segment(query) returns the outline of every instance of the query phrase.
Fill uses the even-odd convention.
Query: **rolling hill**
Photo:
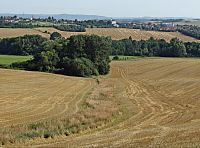
[[[79,108],[77,107],[78,103],[84,96],[93,86],[94,84],[92,80],[80,78],[62,76],[44,73],[34,72],[19,71],[15,70],[10,70],[0,69],[0,87],[1,85],[0,94],[0,117],[1,115],[0,124],[0,128],[4,127],[8,127],[12,125],[26,124],[31,122],[42,121],[40,120],[50,119],[68,114],[68,113],[72,114],[78,112]]]
[[[25,141],[9,143],[8,147],[67,147],[145,147],[149,146],[154,147],[198,147],[200,144],[199,132],[200,124],[200,113],[199,109],[200,103],[199,98],[200,78],[199,80],[200,60],[183,58],[179,59],[175,58],[156,58],[152,59],[138,59],[130,61],[116,61],[111,63],[111,71],[109,75],[100,78],[99,84],[95,84],[94,79],[87,79],[77,78],[34,72],[29,72],[6,70],[0,70],[0,116],[1,114],[0,130],[4,131],[4,135],[0,135],[0,139],[8,137],[15,138],[37,136],[32,140],[25,140]],[[51,123],[48,127],[49,138],[45,130],[46,124],[50,121]],[[68,125],[60,123],[68,121],[68,117],[73,124]],[[100,124],[93,122],[101,119],[105,119]],[[39,136],[40,132],[44,132],[46,136]],[[72,128],[72,132],[66,133],[64,131],[68,130]],[[51,135],[51,132],[57,132],[57,136]],[[6,133],[12,133],[7,137]],[[92,124],[87,125],[92,120]],[[31,133],[26,132],[31,129]],[[73,132],[77,134],[72,136]],[[110,118],[114,113],[114,117]]]
[[[113,28],[97,28],[87,29],[87,31],[85,32],[70,32],[60,31],[54,28],[47,28],[43,27],[45,28],[24,29],[19,29],[21,28],[16,29],[4,28],[0,28],[0,38],[14,37],[21,36],[28,34],[30,35],[33,34],[38,34],[44,37],[50,38],[48,37],[51,35],[47,34],[50,33],[54,32],[58,32],[63,35],[62,36],[67,38],[73,35],[83,34],[87,34],[89,35],[93,34],[101,36],[111,36],[113,40],[118,40],[131,37],[135,40],[146,40],[150,38],[151,37],[153,37],[157,39],[166,39],[164,40],[169,41],[173,38],[178,38],[185,42],[191,42],[193,41],[200,42],[200,40],[195,39],[191,37],[183,35],[183,34],[176,32],[166,32],[150,31],[146,31],[133,29]],[[48,33],[46,33],[45,34],[46,30]]]
[[[21,36],[28,35],[37,35],[37,34],[47,38],[49,38],[49,35],[36,30],[31,29],[27,28],[0,28],[0,38],[9,38]]]

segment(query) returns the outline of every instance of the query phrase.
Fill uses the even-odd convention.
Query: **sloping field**
[[[33,29],[25,28],[0,28],[0,38],[8,38],[21,36],[28,35],[36,35],[38,34],[44,37],[47,37],[48,39],[49,35]]]
[[[188,42],[195,41],[200,42],[200,40],[195,39],[191,37],[183,35],[183,34],[176,32],[167,32],[149,31],[145,31],[133,29],[117,28],[95,28],[87,29],[87,31],[85,32],[70,32],[60,31],[56,29],[52,28],[47,28],[43,27],[45,28],[24,29],[11,29],[7,28],[3,29],[0,29],[0,38],[22,36],[26,34],[38,34],[48,38],[51,36],[48,33],[59,32],[62,36],[67,38],[73,35],[83,34],[87,34],[89,35],[93,34],[103,36],[111,36],[113,40],[118,40],[131,37],[135,40],[146,40],[150,38],[151,37],[153,37],[157,39],[166,39],[164,40],[169,41],[173,38],[178,38],[182,40],[183,41]],[[47,33],[44,32],[49,32]]]
[[[58,31],[57,29],[51,28],[36,28],[36,30],[43,32],[47,31],[51,33],[56,31],[62,34],[62,36],[69,38],[71,35],[83,34],[87,34],[89,35],[93,34],[103,36],[111,36],[113,40],[118,40],[131,37],[136,40],[147,40],[151,37],[153,37],[157,39],[164,39],[168,41],[169,41],[173,38],[178,38],[182,40],[183,41],[188,42],[193,41],[197,41],[197,40],[191,37],[183,35],[183,34],[176,32],[167,32],[149,31],[145,31],[133,29],[117,28],[99,28],[87,29],[86,33],[82,33],[74,32],[76,33],[70,32]]]
[[[36,28],[34,29],[41,32],[45,32],[46,31],[50,33],[57,32],[59,32],[62,36],[67,38],[73,35],[86,34],[86,32],[71,32],[61,31],[54,28],[48,28],[42,27],[44,28]]]
[[[112,38],[117,40],[131,37],[136,40],[146,40],[150,38],[151,37],[153,37],[157,39],[165,39],[166,41],[170,41],[171,39],[176,37],[182,40],[183,41],[192,41],[196,40],[196,39],[186,36],[176,32],[167,32],[149,31],[145,31],[133,29],[129,29],[113,28],[109,29],[111,28],[105,29],[100,28],[96,29],[89,29],[88,28],[87,33],[91,34],[95,34],[105,36],[111,36]]]
[[[4,128],[6,127],[35,122],[53,118],[72,114],[78,111],[77,104],[92,87],[92,80],[62,76],[44,73],[30,72],[7,70],[0,69],[0,128]]]
[[[101,79],[101,92],[106,85],[106,88],[111,88],[112,92],[109,92],[116,103],[120,104],[121,109],[126,110],[118,116],[126,117],[119,122],[115,122],[109,126],[97,130],[79,134],[72,136],[62,136],[52,139],[39,139],[25,143],[24,146],[47,147],[199,147],[200,145],[200,64],[200,60],[194,59],[142,59],[138,60],[113,62],[111,65],[112,69],[109,75]],[[51,104],[55,104],[52,107],[56,108],[55,99],[51,101],[52,96],[51,91],[48,91],[49,94],[31,92],[32,95],[24,94],[18,98],[12,89],[16,85],[12,85],[10,92],[14,97],[15,105],[6,97],[8,93],[3,93],[4,96],[1,104],[4,104],[6,110],[1,112],[1,117],[4,117],[1,126],[5,125],[5,123],[10,124],[18,115],[12,113],[12,121],[10,115],[5,113],[10,111],[6,108],[10,108],[13,113],[17,110],[21,110],[22,114],[26,113],[23,110],[33,107],[32,113],[34,114],[34,107],[27,104],[23,108],[22,105],[28,100],[32,100],[36,94],[42,97],[47,95],[50,100],[48,104],[44,103],[40,103],[40,108],[36,110],[44,115],[46,109],[41,109]],[[64,109],[52,113],[55,115],[60,115],[66,108],[61,106]],[[3,85],[1,88],[1,94],[5,91],[7,87]],[[20,98],[24,98],[21,105],[16,101]],[[63,76],[59,85],[65,85]],[[5,81],[11,83],[12,81],[8,79],[1,79],[5,84]],[[31,83],[27,79],[26,83],[21,84],[20,87]],[[51,89],[51,84],[47,87],[43,89]],[[8,78],[13,74],[7,73]],[[29,112],[29,117],[33,119],[30,114]],[[55,77],[51,77],[48,79],[52,79]],[[52,81],[53,88],[55,86]],[[40,99],[39,103],[44,99]],[[56,80],[60,81],[57,77]]]

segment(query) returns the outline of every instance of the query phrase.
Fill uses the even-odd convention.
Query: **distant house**
[[[116,21],[112,21],[112,25],[114,25],[118,23]]]
[[[117,23],[117,21],[113,21],[112,19],[112,24],[113,26],[118,28],[119,26]]]

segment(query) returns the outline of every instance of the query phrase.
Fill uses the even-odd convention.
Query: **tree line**
[[[60,34],[55,32],[51,36],[51,41],[38,35],[28,35],[21,37],[0,39],[0,54],[21,55],[32,55],[33,59],[25,62],[12,64],[11,67],[16,68],[20,68],[28,70],[41,71],[48,72],[66,74],[64,75],[85,76],[108,74],[110,68],[109,64],[110,60],[109,57],[110,55],[139,56],[146,56],[169,57],[200,57],[200,43],[192,42],[185,43],[174,37],[169,43],[162,39],[157,39],[151,38],[148,40],[144,40],[138,41],[134,40],[130,37],[129,39],[118,40],[113,40],[109,37],[102,37],[95,35],[82,35],[72,36],[67,39],[62,38]]]
[[[21,23],[17,23],[5,22],[1,22],[0,20],[0,28],[31,28],[46,27],[53,27],[50,25],[43,25],[39,24],[27,23],[19,22]]]
[[[196,26],[188,25],[184,25],[186,26],[179,26],[178,31],[183,34],[189,36],[193,37],[200,40],[200,27]]]
[[[54,25],[53,27],[57,29],[62,31],[77,32],[85,32],[86,30],[86,28],[84,26],[80,25]]]
[[[18,23],[4,22],[0,22],[0,28],[31,28],[46,27],[51,27],[62,31],[75,32],[85,32],[86,30],[86,28],[84,26],[80,25],[72,24],[74,25],[44,25],[40,24],[26,23]]]
[[[149,56],[168,57],[200,57],[200,44],[195,42],[191,42],[185,43],[180,40],[176,38],[171,39],[171,41],[169,42],[164,41],[166,40],[160,39],[155,39],[151,37],[150,39],[145,41],[145,40],[138,41],[134,40],[133,41],[131,37],[129,39],[125,39],[117,41],[113,41],[112,44],[112,55],[116,55],[135,56]]]

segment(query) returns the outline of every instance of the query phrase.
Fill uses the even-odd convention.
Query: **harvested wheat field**
[[[79,102],[84,96],[93,86],[92,80],[70,77],[62,76],[44,73],[32,72],[19,71],[9,70],[0,69],[0,128],[30,123],[58,117],[65,115],[73,114],[79,110],[78,106],[77,106]]]
[[[114,39],[117,40],[121,39],[128,38],[131,36],[134,40],[147,40],[151,37],[158,39],[166,39],[164,40],[169,41],[173,38],[177,38],[181,39],[181,40],[186,42],[191,41],[195,41],[196,39],[180,34],[182,33],[174,32],[168,32],[150,31],[146,31],[135,29],[116,28],[97,28],[95,29],[88,29],[87,32],[89,34],[94,34],[102,36],[110,36]]]
[[[51,138],[37,138],[23,142],[17,142],[14,146],[37,147],[200,147],[200,79],[200,60],[196,59],[187,59],[159,58],[157,59],[140,59],[129,61],[118,61],[112,62],[110,75],[99,78],[99,85],[90,79],[83,79],[59,76],[48,74],[33,73],[17,71],[1,70],[0,84],[1,104],[0,102],[1,127],[6,127],[13,124],[19,124],[52,118],[55,116],[64,116],[72,113],[74,117],[78,113],[77,110],[81,110],[81,114],[93,117],[91,118],[99,117],[98,119],[110,118],[111,120],[107,121],[92,128],[80,131],[73,135],[65,134]],[[87,103],[87,107],[81,108],[81,105]],[[86,96],[83,94],[93,87]],[[74,96],[77,91],[80,97]],[[7,146],[13,146],[12,144]]]
[[[67,37],[67,38],[73,35],[84,34],[92,35],[93,34],[101,36],[110,36],[113,38],[111,39],[118,40],[128,38],[131,36],[134,40],[147,40],[151,37],[153,37],[157,39],[166,39],[164,40],[169,41],[173,38],[178,38],[185,42],[198,41],[199,43],[199,40],[193,38],[182,34],[177,32],[166,32],[150,31],[146,31],[134,29],[116,28],[93,28],[87,29],[86,33],[82,32],[70,32],[60,31],[56,29],[52,28],[38,28],[34,29],[37,30],[41,32],[45,32],[46,31],[51,33],[55,32],[59,32],[62,36]]]
[[[191,37],[183,35],[183,34],[176,32],[168,32],[150,31],[146,31],[134,29],[116,28],[91,28],[86,30],[88,31],[84,32],[72,32],[60,31],[54,28],[50,28],[44,27],[43,28],[25,29],[12,29],[6,28],[0,29],[0,38],[13,37],[22,36],[27,34],[29,35],[34,34],[38,34],[48,38],[50,37],[50,33],[57,32],[59,32],[62,36],[67,38],[73,35],[85,34],[89,35],[96,34],[94,35],[105,36],[110,36],[113,38],[111,39],[118,40],[128,38],[131,36],[134,40],[147,40],[151,37],[153,37],[157,39],[166,39],[164,40],[169,41],[173,38],[178,38],[185,42],[190,42],[194,41],[196,42],[200,42],[200,40],[195,39]]]
[[[73,32],[61,31],[57,29],[53,28],[44,27],[40,28],[36,28],[34,29],[41,32],[45,32],[45,31],[49,33],[49,34],[54,32],[58,32],[64,37],[69,38],[70,36],[82,34],[86,34],[86,32]]]
[[[28,35],[40,35],[44,37],[47,37],[48,39],[49,35],[33,29],[27,28],[0,28],[0,38],[9,38],[21,36]]]

